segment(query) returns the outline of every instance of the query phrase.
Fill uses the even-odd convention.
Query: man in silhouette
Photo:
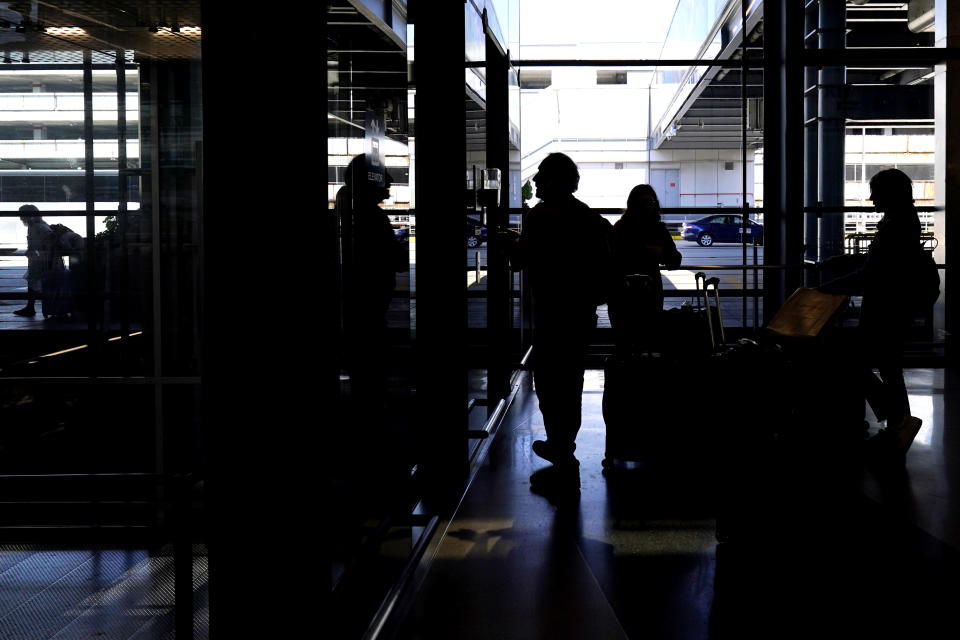
[[[533,179],[540,202],[526,215],[521,236],[515,237],[509,255],[514,269],[527,268],[532,295],[534,327],[533,342],[533,378],[548,439],[533,441],[533,452],[554,464],[549,474],[532,477],[535,484],[539,478],[555,481],[567,487],[579,486],[579,463],[574,454],[576,437],[581,423],[581,403],[587,347],[597,322],[596,307],[605,302],[612,272],[611,224],[572,195],[578,187],[580,177],[576,164],[565,154],[552,153],[542,161]]]
[[[871,198],[877,211],[885,214],[877,226],[877,232],[865,256],[843,256],[825,261],[824,270],[844,269],[853,271],[821,286],[823,292],[862,296],[856,356],[862,364],[867,399],[879,419],[886,420],[886,428],[876,436],[874,441],[885,449],[906,453],[921,426],[921,420],[911,415],[902,369],[902,350],[907,331],[917,310],[925,303],[922,266],[924,257],[920,239],[921,227],[913,201],[911,179],[899,169],[887,169],[876,174],[870,181]],[[873,373],[872,366],[879,368],[879,380]]]
[[[350,162],[345,171],[344,186],[337,192],[336,209],[340,223],[342,254],[343,318],[347,366],[355,395],[365,403],[382,403],[386,392],[387,313],[396,283],[396,273],[407,268],[408,257],[405,245],[397,240],[388,214],[378,205],[389,196],[389,175],[381,185],[369,178],[365,155],[358,155]]]

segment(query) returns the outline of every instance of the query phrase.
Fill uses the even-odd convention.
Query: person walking
[[[922,421],[911,415],[903,374],[903,345],[914,315],[923,305],[929,303],[925,278],[930,275],[924,267],[926,258],[920,241],[921,227],[912,196],[911,179],[899,169],[887,169],[876,174],[870,181],[870,197],[877,211],[885,214],[877,226],[877,232],[865,256],[841,256],[824,262],[822,269],[829,271],[839,267],[850,272],[818,287],[823,292],[862,296],[858,334],[854,350],[862,371],[866,398],[878,418],[886,421],[886,427],[873,440],[883,449],[905,454],[919,431]],[[877,367],[880,377],[873,374],[873,367]],[[936,276],[937,293],[940,278]]]
[[[41,281],[43,273],[50,267],[50,248],[51,240],[54,234],[49,225],[43,220],[37,207],[31,204],[25,204],[19,208],[21,221],[27,228],[27,247],[26,254],[28,261],[27,270],[24,277],[27,281],[27,303],[25,307],[14,311],[15,315],[27,317],[35,316],[35,302],[40,293],[42,286]]]

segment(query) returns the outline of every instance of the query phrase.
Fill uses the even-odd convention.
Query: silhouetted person
[[[396,271],[405,270],[408,259],[404,245],[397,241],[390,219],[379,204],[389,196],[390,181],[386,176],[383,186],[369,179],[364,154],[352,159],[346,170],[344,185],[337,193],[336,207],[340,223],[342,256],[343,324],[346,341],[346,364],[350,375],[353,395],[360,401],[382,404],[386,394],[387,360],[386,316],[396,283]]]
[[[533,377],[548,439],[533,442],[533,452],[554,464],[555,477],[567,486],[579,485],[579,463],[574,454],[576,437],[581,423],[581,401],[586,354],[591,335],[597,324],[596,306],[605,302],[612,269],[609,222],[573,196],[578,187],[580,176],[575,163],[566,154],[552,153],[542,161],[533,179],[540,202],[526,216],[521,234],[510,251],[513,269],[527,268],[532,296],[534,328],[533,341]]]
[[[682,258],[666,226],[660,219],[660,204],[655,191],[649,184],[641,184],[634,187],[629,194],[625,213],[613,226],[612,243],[617,277],[608,305],[610,319],[618,349],[624,356],[641,347],[649,346],[664,300],[660,266],[670,269],[679,268]]]
[[[27,281],[27,303],[25,307],[12,312],[17,315],[31,317],[35,315],[35,302],[42,288],[41,282],[43,274],[50,266],[50,245],[53,233],[49,225],[43,221],[38,208],[31,204],[26,204],[19,207],[21,221],[27,228],[27,247],[26,254],[28,261],[27,271],[24,277]]]
[[[921,242],[921,225],[913,202],[911,179],[899,169],[887,169],[876,174],[870,181],[871,198],[877,211],[884,214],[867,254],[858,256],[841,256],[824,262],[823,269],[854,269],[849,273],[822,285],[820,291],[862,296],[856,355],[862,367],[866,397],[879,419],[886,419],[886,429],[876,436],[875,443],[906,453],[919,430],[922,421],[911,416],[902,370],[902,353],[907,331],[920,304],[918,289],[923,253]],[[873,373],[872,366],[879,368],[879,380]]]

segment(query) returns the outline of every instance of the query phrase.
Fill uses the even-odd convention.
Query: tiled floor
[[[759,529],[751,539],[716,543],[715,477],[696,468],[664,470],[634,469],[608,476],[601,474],[605,429],[601,413],[602,372],[588,372],[578,453],[582,465],[579,501],[551,501],[530,491],[529,475],[548,464],[531,453],[531,441],[543,437],[542,421],[528,380],[514,403],[451,526],[401,630],[401,638],[729,638],[836,637],[950,637],[960,596],[960,543],[958,479],[958,413],[945,400],[955,395],[958,374],[940,369],[914,369],[907,376],[913,411],[925,424],[903,467],[850,462],[851,492],[835,491],[816,460],[802,461],[782,474],[799,479],[789,492],[765,491],[770,478],[756,477]]]

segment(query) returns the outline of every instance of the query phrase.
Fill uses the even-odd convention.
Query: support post
[[[960,239],[951,242],[948,237],[955,234],[955,228],[951,225],[950,210],[960,204],[960,184],[955,178],[957,168],[960,164],[960,121],[956,114],[960,113],[960,61],[952,57],[943,63],[936,65],[934,81],[935,125],[935,200],[937,208],[935,213],[934,228],[937,244],[934,255],[937,264],[957,265],[957,256],[960,251]],[[953,280],[948,272],[941,271],[941,295],[934,309],[934,339],[944,340],[948,358],[958,331],[959,301],[960,293],[954,292],[953,284],[960,282],[960,278]],[[960,47],[960,12],[955,7],[956,3],[949,0],[937,0],[935,4],[936,47]]]
[[[804,119],[804,156],[805,160],[804,183],[804,207],[815,207],[819,198],[818,172],[819,160],[819,149],[818,145],[819,131],[818,88],[819,72],[817,67],[804,67],[804,102],[805,106]],[[804,212],[804,256],[806,260],[817,261],[819,254],[819,223],[817,214],[813,212]],[[810,2],[806,8],[804,24],[804,49],[818,46],[819,8],[818,2]],[[806,273],[805,281],[807,286],[815,286],[815,273]]]
[[[415,25],[416,40],[415,73],[417,180],[415,187],[417,238],[416,388],[417,392],[419,472],[425,479],[426,500],[434,511],[444,511],[461,494],[468,468],[466,397],[467,302],[463,270],[463,214],[464,164],[466,156],[466,109],[464,75],[465,11],[474,11],[472,3],[438,3],[430,9],[432,23],[448,25],[442,29],[428,28],[425,21]]]
[[[486,143],[487,167],[501,170],[500,205],[487,211],[488,242],[487,277],[488,394],[491,410],[497,399],[505,398],[509,394],[510,368],[510,337],[512,321],[512,302],[510,284],[512,276],[498,231],[505,230],[509,222],[510,178],[509,145],[509,58],[494,36],[490,28],[486,27],[486,52],[487,110]]]
[[[789,268],[766,273],[764,277],[764,323],[769,322],[788,294],[802,282],[800,274],[803,244],[803,160],[789,150],[803,148],[803,129],[800,125],[803,117],[803,75],[802,58],[796,54],[803,49],[803,4],[787,0],[776,0],[765,4],[764,59],[764,79],[765,119],[765,185],[765,243],[764,264],[785,264]]]
[[[845,115],[844,92],[846,81],[844,66],[822,67],[819,73],[819,124],[818,147],[819,155],[818,178],[820,199],[825,207],[844,206]],[[845,46],[845,20],[846,4],[844,0],[819,0],[819,49],[838,50]],[[843,253],[844,213],[825,213],[820,219],[819,230],[819,258],[824,259]]]

